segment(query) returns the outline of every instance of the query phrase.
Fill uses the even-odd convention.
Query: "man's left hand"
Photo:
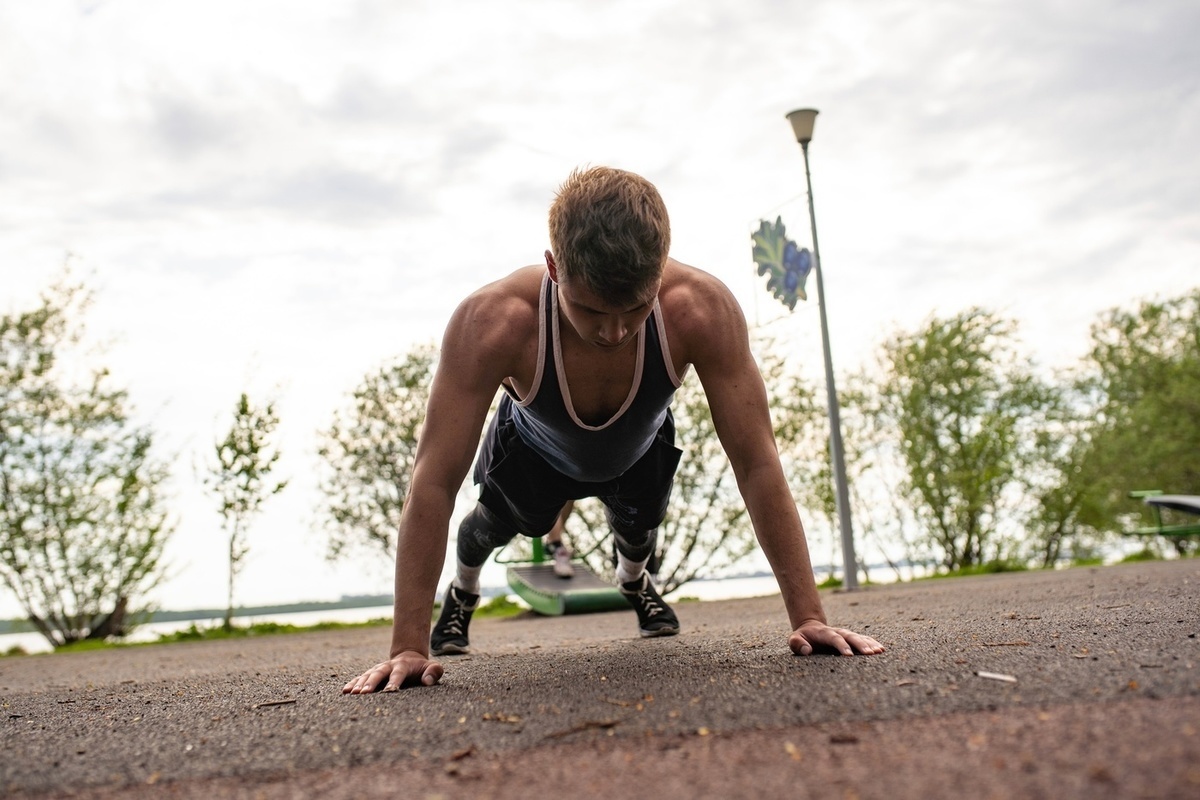
[[[857,654],[869,655],[883,653],[885,648],[874,639],[843,628],[835,628],[816,620],[811,620],[804,623],[792,633],[789,639],[789,646],[795,655],[808,655],[819,650],[833,651],[845,656]]]

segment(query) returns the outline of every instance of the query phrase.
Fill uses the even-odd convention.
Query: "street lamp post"
[[[813,269],[816,279],[827,393],[828,411],[831,425],[830,444],[836,488],[836,497],[842,545],[844,572],[844,588],[851,591],[858,588],[857,569],[851,520],[839,407],[834,377],[823,287],[823,270],[819,252],[814,202],[808,156],[808,146],[811,141],[818,111],[814,109],[799,109],[786,114],[803,153],[807,188],[813,250]]]

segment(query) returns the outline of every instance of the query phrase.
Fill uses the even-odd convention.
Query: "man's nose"
[[[627,327],[623,321],[619,316],[613,316],[605,319],[601,325],[600,335],[601,339],[610,344],[616,344],[622,341],[625,337],[627,333]]]

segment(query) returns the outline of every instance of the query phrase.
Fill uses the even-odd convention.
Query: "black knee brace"
[[[640,533],[624,534],[613,532],[616,549],[630,561],[639,562],[647,561],[654,553],[657,540],[657,528]]]
[[[459,528],[457,542],[457,556],[459,561],[469,567],[481,567],[494,550],[507,544],[516,536],[517,531],[504,525],[481,504],[477,505],[462,521]]]

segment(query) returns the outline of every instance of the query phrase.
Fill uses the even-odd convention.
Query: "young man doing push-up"
[[[543,264],[525,267],[472,293],[455,311],[445,333],[399,530],[390,657],[344,685],[343,692],[357,694],[439,682],[444,668],[429,655],[466,652],[471,613],[479,601],[479,572],[489,554],[520,533],[538,537],[550,531],[566,502],[586,497],[600,498],[615,539],[619,587],[636,611],[642,636],[674,635],[679,619],[659,595],[646,571],[681,453],[675,446],[670,400],[691,367],[705,390],[716,432],[728,456],[758,540],[776,576],[790,621],[789,648],[800,656],[822,647],[845,655],[881,653],[884,648],[872,638],[827,624],[813,574],[803,529],[777,454],[763,381],[750,351],[746,321],[732,293],[714,276],[669,258],[670,226],[664,203],[652,183],[628,171],[599,167],[575,171],[560,188],[549,213],[550,249]],[[442,614],[431,635],[430,624],[455,498],[470,465],[496,390],[505,392],[478,451],[472,476],[481,489],[478,503],[458,527],[457,574],[445,591]]]

